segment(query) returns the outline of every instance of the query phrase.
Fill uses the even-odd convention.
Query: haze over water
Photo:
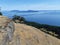
[[[36,22],[41,24],[45,24],[57,26],[60,26],[60,11],[58,9],[57,11],[51,10],[41,10],[43,11],[35,12],[12,12],[6,13],[8,12],[4,13],[4,15],[9,17],[12,18],[12,16],[16,14],[20,16],[22,16],[28,21]]]
[[[41,23],[41,24],[57,25],[57,26],[60,26],[60,21],[59,20],[60,20],[60,0],[0,0],[0,6],[2,8],[2,12],[3,10],[10,11],[10,10],[50,10],[50,11],[48,11],[48,12],[47,11],[40,11],[40,12],[38,12],[37,13],[35,12],[34,14],[33,12],[29,13],[27,11],[25,14],[24,12],[21,13],[21,12],[19,14],[18,13],[14,12],[14,14],[13,14],[13,12],[5,12],[4,15],[9,17],[12,17],[14,14],[17,14],[26,18],[26,20],[28,20],[28,21],[33,21],[33,22]],[[53,10],[58,10],[56,14],[56,11]],[[47,12],[47,13],[46,13]]]

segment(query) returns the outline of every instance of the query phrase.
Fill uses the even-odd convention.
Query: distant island
[[[40,12],[36,10],[28,10],[24,11],[16,10],[12,10],[9,12]]]

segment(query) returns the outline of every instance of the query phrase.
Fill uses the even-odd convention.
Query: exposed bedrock
[[[9,42],[12,41],[13,36],[15,28],[14,26],[14,22],[10,19],[6,17],[2,16],[0,16],[0,44],[3,45],[8,45]]]

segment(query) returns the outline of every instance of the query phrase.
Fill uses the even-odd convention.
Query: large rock
[[[0,45],[8,45],[8,43],[12,40],[14,31],[15,29],[14,28],[14,24],[12,20],[6,17],[2,16],[0,16]]]

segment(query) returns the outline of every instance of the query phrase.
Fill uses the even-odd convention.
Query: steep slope
[[[54,37],[47,34],[43,32],[38,29],[34,28],[34,27],[23,24],[15,23],[11,20],[6,17],[2,16],[0,16],[0,45],[60,45],[60,40]],[[14,25],[15,25],[16,26],[14,26]],[[15,27],[15,30],[14,28]]]
[[[60,45],[60,40],[54,37],[44,33],[44,32],[41,31],[31,26],[28,26],[24,24],[17,24],[19,23],[15,24],[15,30],[13,39],[11,43],[11,45]],[[13,43],[12,44],[12,42],[13,42]]]

